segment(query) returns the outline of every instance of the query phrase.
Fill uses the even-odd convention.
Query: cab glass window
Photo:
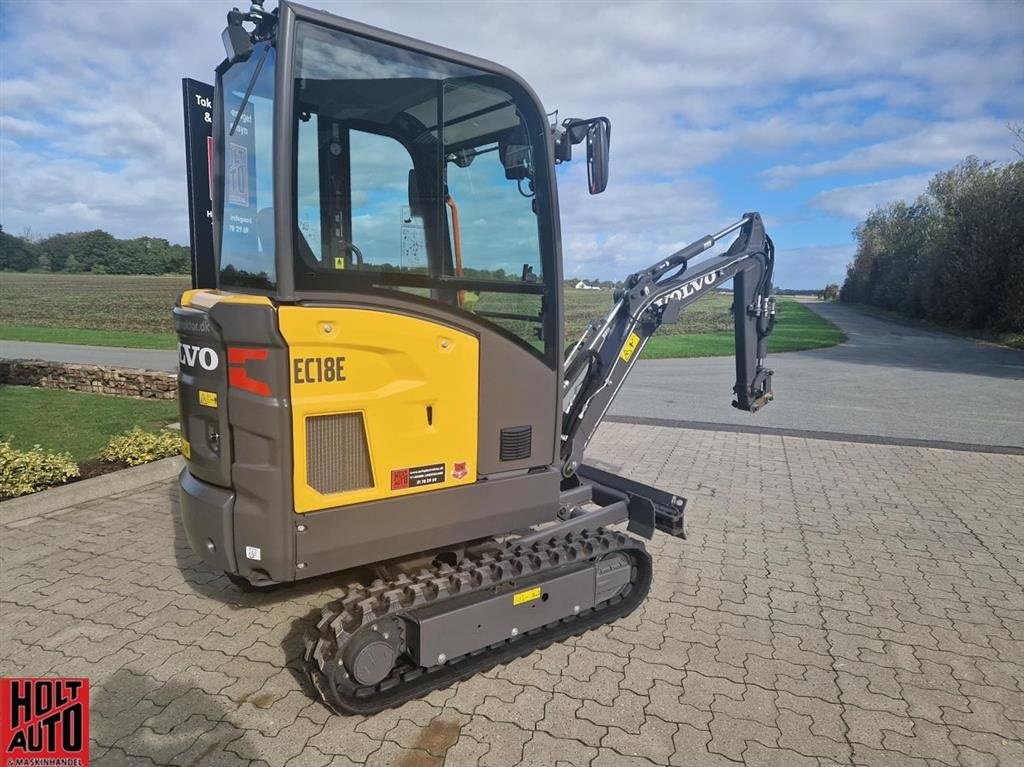
[[[220,255],[220,284],[225,287],[273,289],[276,284],[274,244],[272,170],[272,132],[275,50],[269,43],[258,43],[248,58],[231,66],[221,77],[223,111],[219,150],[222,154],[223,178],[222,200],[223,210]],[[245,94],[252,82],[252,94],[245,101]]]
[[[556,287],[540,244],[533,176],[537,141],[545,140],[543,127],[531,126],[503,77],[345,33],[299,23],[296,38],[296,197],[297,203],[296,288],[303,291],[358,290],[396,290],[473,314],[541,354],[552,340],[545,296]]]

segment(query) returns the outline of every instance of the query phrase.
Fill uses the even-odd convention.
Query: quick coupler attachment
[[[732,401],[732,406],[738,409],[753,413],[757,412],[774,399],[771,382],[773,374],[772,370],[760,367],[755,375],[754,381],[748,391],[738,392],[737,400]]]

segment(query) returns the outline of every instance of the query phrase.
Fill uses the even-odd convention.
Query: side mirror
[[[587,162],[589,189],[591,195],[603,192],[607,186],[608,176],[610,138],[610,121],[605,117],[594,119],[587,132]]]

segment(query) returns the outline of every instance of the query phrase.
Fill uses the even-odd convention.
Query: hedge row
[[[933,176],[925,193],[912,203],[898,202],[874,209],[854,230],[858,246],[841,291],[841,300],[878,306],[901,314],[961,328],[1009,332],[1024,332],[1024,161],[999,166],[970,157],[951,169]]]
[[[27,451],[13,448],[9,439],[1,439],[0,444],[0,499],[21,496],[63,483],[80,475],[79,468],[69,453],[50,451],[36,445]],[[178,454],[182,445],[179,433],[166,430],[156,433],[147,432],[137,427],[130,431],[112,438],[99,455],[101,461],[134,466]]]
[[[189,273],[191,268],[191,256],[189,247],[172,244],[161,238],[141,237],[123,241],[102,230],[58,234],[37,241],[24,237],[17,237],[4,232],[0,226],[0,270],[21,271],[45,270],[68,273],[121,274],[140,274]]]

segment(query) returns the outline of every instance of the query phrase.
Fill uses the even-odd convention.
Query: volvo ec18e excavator
[[[771,290],[774,248],[756,212],[624,279],[608,312],[567,349],[563,340],[564,298],[555,167],[585,143],[590,193],[602,192],[607,182],[610,124],[606,118],[550,120],[533,90],[513,72],[487,61],[283,1],[276,10],[230,11],[223,37],[227,51],[209,101],[212,254],[174,310],[180,357],[179,387],[186,466],[180,477],[181,513],[189,544],[208,565],[249,586],[267,586],[343,570],[355,573],[342,598],[327,604],[306,638],[304,661],[316,689],[335,712],[370,714],[630,613],[645,599],[653,573],[642,539],[660,532],[682,537],[685,499],[585,464],[584,449],[652,334],[688,305],[732,279],[737,370],[733,406],[753,413],[773,398],[765,345],[776,315]],[[732,234],[735,238],[724,252],[693,260]]]

